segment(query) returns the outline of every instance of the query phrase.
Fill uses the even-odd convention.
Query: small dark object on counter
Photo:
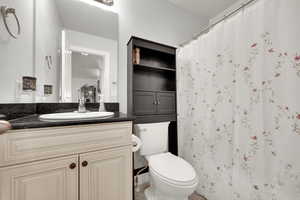
[[[12,128],[10,123],[7,121],[0,121],[0,135],[4,133]]]

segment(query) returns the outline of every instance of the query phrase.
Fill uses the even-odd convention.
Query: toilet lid
[[[181,158],[174,155],[170,153],[163,153],[165,154],[154,155],[150,157],[149,158],[149,165],[150,169],[160,176],[172,182],[183,183],[189,183],[193,182],[194,183],[196,178],[196,174],[194,168],[187,162]]]

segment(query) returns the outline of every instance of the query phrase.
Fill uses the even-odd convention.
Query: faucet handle
[[[84,105],[85,103],[85,101],[83,97],[81,97],[80,99],[79,97],[78,103],[79,101],[79,105]]]
[[[87,112],[85,105],[85,99],[83,98],[79,98],[78,112],[80,113],[84,113]]]

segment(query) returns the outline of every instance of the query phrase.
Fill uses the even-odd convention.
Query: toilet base
[[[156,195],[158,194],[155,195],[153,191],[152,187],[148,187],[150,188],[147,188],[144,192],[146,199],[147,200],[188,200],[188,198],[184,198],[184,199],[181,198],[167,197],[164,195],[158,195],[160,194]]]

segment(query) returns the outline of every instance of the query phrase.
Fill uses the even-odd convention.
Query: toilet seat
[[[193,167],[187,162],[183,159],[170,153],[161,153],[163,154],[153,155],[148,157],[149,167],[153,174],[157,176],[165,182],[177,186],[193,186],[198,183],[196,173]]]

